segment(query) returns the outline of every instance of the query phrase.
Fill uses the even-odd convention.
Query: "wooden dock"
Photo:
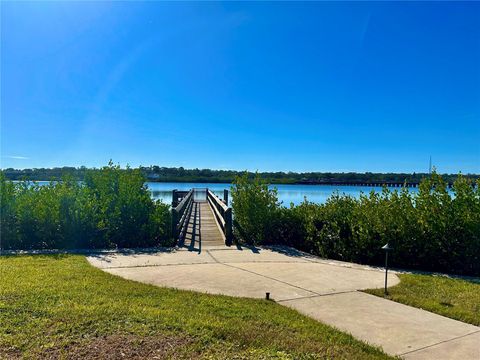
[[[200,251],[204,248],[230,245],[232,241],[232,214],[231,209],[228,205],[228,192],[224,192],[224,199],[222,200],[209,189],[190,189],[192,190],[182,192],[174,190],[172,196],[172,233],[179,247],[186,247],[191,250]]]

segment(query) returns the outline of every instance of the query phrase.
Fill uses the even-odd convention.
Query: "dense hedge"
[[[358,199],[337,193],[331,196],[325,204],[315,204],[305,201],[297,206],[284,207],[278,201],[276,191],[268,191],[268,186],[259,179],[251,181],[245,176],[237,178],[232,189],[232,199],[236,228],[236,235],[248,243],[265,244],[284,244],[325,257],[368,264],[382,265],[385,257],[380,248],[387,242],[394,247],[391,259],[394,266],[415,269],[473,275],[480,276],[480,181],[473,187],[471,181],[459,175],[450,193],[442,177],[434,173],[422,181],[418,193],[410,192],[405,188],[399,191],[386,188],[380,193],[363,194]]]
[[[144,177],[139,170],[122,170],[111,163],[101,170],[87,171],[84,182],[78,182],[70,178],[65,178],[61,181],[42,186],[27,182],[14,183],[6,180],[4,174],[0,172],[0,246],[4,249],[43,249],[144,247],[169,244],[170,214],[168,206],[152,199],[146,186]]]

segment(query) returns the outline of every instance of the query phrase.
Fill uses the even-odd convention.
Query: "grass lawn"
[[[350,336],[302,315],[295,311],[269,301],[209,295],[157,287],[126,280],[106,273],[89,265],[84,256],[74,255],[0,256],[0,358],[72,358],[133,359],[156,358],[221,358],[236,359],[247,358],[264,359],[275,358],[284,359],[315,358],[356,359],[386,359],[390,358],[379,350],[354,339]]]
[[[475,325],[480,326],[480,283],[437,275],[400,274],[401,283],[389,289],[388,299],[427,310],[441,315]],[[366,290],[368,293],[383,297],[383,289]]]

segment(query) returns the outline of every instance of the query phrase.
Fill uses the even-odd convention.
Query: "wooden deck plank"
[[[215,246],[221,246],[225,244],[224,237],[219,228],[211,208],[207,202],[194,202],[189,220],[186,234],[184,239],[178,243],[179,245],[194,250],[200,250],[204,247]]]

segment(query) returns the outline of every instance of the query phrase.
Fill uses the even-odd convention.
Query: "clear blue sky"
[[[429,156],[440,172],[480,172],[480,3],[385,3],[231,3],[45,2],[39,3],[1,2],[1,167],[102,166],[111,158],[122,165],[150,165],[249,170],[416,172],[428,171]]]

